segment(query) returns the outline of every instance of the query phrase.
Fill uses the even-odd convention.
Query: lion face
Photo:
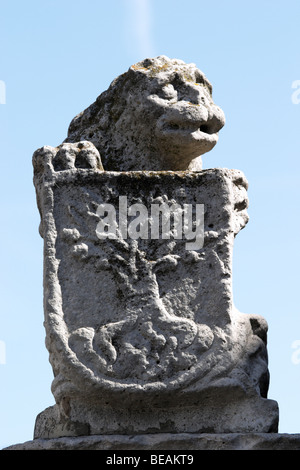
[[[192,160],[209,151],[215,146],[218,140],[218,133],[225,123],[225,119],[223,111],[213,103],[210,84],[199,70],[191,67],[188,75],[184,65],[175,72],[164,78],[160,83],[156,93],[149,94],[147,98],[159,112],[160,116],[155,122],[155,135],[159,151],[163,155],[167,165],[173,169],[186,169]]]

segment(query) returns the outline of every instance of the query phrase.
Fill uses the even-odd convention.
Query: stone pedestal
[[[262,316],[241,314],[234,307],[232,295],[232,254],[234,238],[247,222],[247,183],[243,174],[238,170],[217,169],[194,172],[103,172],[96,150],[84,143],[65,144],[57,148],[45,147],[34,153],[35,183],[41,218],[40,232],[44,239],[44,297],[46,342],[54,374],[52,389],[57,404],[38,415],[34,438],[53,438],[84,435],[143,435],[157,433],[268,433],[277,431],[278,415],[277,402],[267,399],[268,373],[266,342],[267,326]]]
[[[240,433],[216,434],[203,433],[199,434],[185,433],[173,434],[162,433],[158,434],[136,435],[101,435],[74,437],[63,437],[55,439],[37,439],[8,447],[5,450],[92,450],[107,451],[104,457],[104,463],[106,458],[115,459],[134,455],[150,462],[151,455],[154,455],[154,461],[160,454],[162,458],[161,463],[168,458],[168,455],[190,455],[193,460],[193,464],[197,463],[197,451],[207,450],[211,451],[246,450],[250,451],[265,450],[300,450],[300,434],[256,433]],[[203,458],[200,454],[199,458]]]

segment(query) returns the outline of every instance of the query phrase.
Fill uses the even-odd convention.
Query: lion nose
[[[225,122],[225,117],[224,113],[221,108],[214,104],[211,97],[209,98],[204,91],[202,86],[195,84],[190,84],[185,87],[185,92],[180,95],[180,101],[184,101],[190,104],[195,106],[199,106],[202,108],[206,108],[208,112],[207,125],[210,134],[217,133],[224,126]]]
[[[220,131],[223,127],[225,124],[225,115],[222,109],[218,107],[219,106],[213,104],[211,107],[209,114],[209,118],[208,121],[211,133],[216,133]]]

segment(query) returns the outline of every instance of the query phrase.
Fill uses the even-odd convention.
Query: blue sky
[[[95,100],[114,78],[127,70],[130,65],[145,58],[162,54],[196,64],[212,82],[214,100],[225,111],[226,123],[216,147],[203,158],[204,168],[223,167],[241,169],[249,180],[250,222],[237,237],[234,250],[233,283],[235,304],[241,312],[261,314],[269,324],[268,342],[270,381],[269,397],[278,401],[280,412],[280,432],[300,433],[300,356],[299,191],[300,169],[299,157],[300,91],[300,33],[299,28],[300,4],[298,0],[241,2],[237,0],[216,0],[212,2],[197,0],[88,0],[84,2],[76,0],[0,1],[0,128],[2,180],[0,187],[1,220],[0,229],[1,268],[0,273],[1,304],[0,321],[0,447],[32,439],[36,415],[55,402],[50,390],[52,375],[44,342],[42,287],[42,240],[38,233],[39,218],[32,181],[32,153],[43,145],[57,146],[65,139],[70,120]]]

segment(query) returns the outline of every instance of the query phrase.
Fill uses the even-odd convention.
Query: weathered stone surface
[[[216,169],[201,171],[201,155],[212,149],[225,122],[224,113],[212,102],[212,86],[195,65],[161,56],[134,65],[114,82],[90,107],[73,119],[65,142],[58,147],[42,147],[33,155],[34,179],[41,218],[40,232],[44,240],[44,301],[46,342],[54,374],[52,389],[56,403],[38,415],[34,433],[35,439],[99,435],[147,435],[157,433],[230,433],[277,432],[278,404],[267,397],[269,381],[266,341],[267,325],[262,316],[242,314],[235,309],[232,296],[232,252],[235,235],[247,224],[247,181],[239,170]]]
[[[212,101],[212,86],[203,73],[193,64],[187,64],[180,60],[162,56],[152,59],[147,59],[134,65],[125,73],[113,81],[110,87],[98,97],[94,103],[72,120],[66,142],[91,141],[100,152],[105,170],[116,171],[151,170],[198,170],[202,168],[201,155],[211,150],[218,141],[218,132],[225,123],[224,112]]]
[[[221,434],[166,434],[136,435],[131,435],[127,436],[121,435],[109,435],[81,437],[67,437],[56,439],[38,439],[15,445],[9,447],[3,450],[98,450],[109,451],[136,450],[145,451],[149,450],[172,451],[217,450],[300,450],[300,434],[257,433],[251,433],[241,434],[237,433]]]
[[[41,234],[44,238],[44,277],[46,338],[55,377],[52,388],[57,404],[37,417],[35,436],[46,438],[92,434],[136,434],[170,432],[277,432],[278,411],[276,402],[267,399],[268,373],[266,344],[267,324],[261,316],[240,314],[234,307],[232,296],[232,253],[234,237],[247,222],[247,183],[241,171],[221,169],[194,172],[103,172],[94,147],[89,147],[94,158],[85,153],[85,164],[76,166],[76,153],[85,143],[68,144],[56,148],[45,147],[34,153],[35,182],[41,217]],[[131,208],[156,206],[189,206],[204,205],[204,244],[191,248],[185,236],[154,239],[150,236],[136,239],[129,236],[136,214]],[[116,220],[120,221],[120,199],[125,196],[128,209],[128,237],[120,237],[121,225],[115,227],[117,237],[100,239],[97,231],[100,221],[99,208],[108,203],[116,209]]]

